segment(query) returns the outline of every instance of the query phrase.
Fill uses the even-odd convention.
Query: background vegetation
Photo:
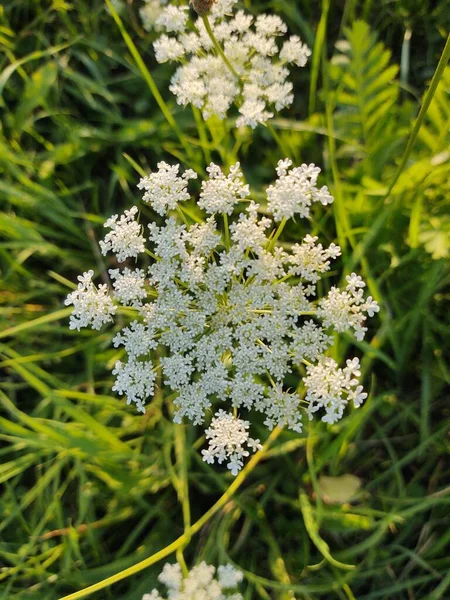
[[[250,184],[261,187],[271,179],[276,161],[287,153],[297,162],[316,162],[336,198],[334,208],[311,225],[324,241],[336,240],[346,249],[338,271],[358,270],[382,307],[365,342],[356,344],[371,398],[333,427],[314,422],[301,436],[284,432],[234,496],[206,524],[185,549],[186,562],[235,563],[247,573],[246,599],[439,599],[450,598],[449,439],[448,299],[450,120],[450,68],[445,69],[409,155],[404,155],[422,101],[443,50],[450,17],[448,0],[349,0],[244,2],[251,11],[276,11],[314,50],[310,65],[296,75],[296,104],[273,122],[282,151],[263,126],[253,134],[212,120],[204,131],[190,110],[177,107],[167,88],[172,67],[155,65],[151,36],[141,29],[137,2],[129,0],[121,12],[124,24],[167,103],[191,152],[189,157],[159,108],[117,25],[101,0],[14,0],[0,5],[0,271],[0,432],[2,463],[0,470],[0,598],[55,600],[133,565],[169,544],[183,532],[183,516],[196,522],[230,485],[232,476],[201,462],[198,449],[202,443],[193,427],[173,427],[163,393],[157,397],[143,417],[110,393],[115,352],[109,344],[114,331],[70,333],[63,301],[79,273],[94,266],[102,273],[107,267],[97,248],[104,219],[138,201],[136,167],[148,172],[159,160],[180,161],[202,172],[211,157],[226,165],[240,159]],[[90,597],[100,600],[137,600],[154,586],[161,562]],[[310,228],[302,223],[285,230],[284,242],[294,242]],[[335,352],[342,361],[353,339],[343,338]]]

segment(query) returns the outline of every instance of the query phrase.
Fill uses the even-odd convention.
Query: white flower
[[[133,321],[113,338],[113,344],[116,348],[123,345],[130,359],[134,359],[140,356],[148,354],[152,350],[156,349],[158,345],[154,338],[154,333],[150,327],[137,321]]]
[[[216,114],[221,120],[226,117],[232,105],[236,105],[238,111],[237,126],[249,126],[254,128],[260,123],[264,123],[274,116],[274,110],[278,111],[291,105],[294,99],[292,83],[288,81],[290,73],[286,65],[304,66],[311,53],[298,36],[292,36],[280,49],[277,38],[283,36],[287,30],[285,23],[276,15],[261,14],[256,18],[241,11],[234,11],[237,0],[217,0],[212,6],[209,19],[215,38],[222,47],[231,69],[218,53],[201,19],[197,19],[193,28],[185,23],[186,14],[182,8],[169,6],[155,19],[158,26],[167,31],[154,42],[156,60],[161,63],[170,60],[184,62],[177,69],[171,81],[170,89],[180,105],[192,104],[201,110],[205,118]]]
[[[86,327],[90,325],[93,329],[99,330],[103,324],[113,321],[112,317],[115,313],[116,309],[108,293],[107,286],[103,283],[96,289],[92,280],[95,271],[91,270],[78,277],[79,284],[76,290],[69,294],[65,301],[65,305],[73,305],[74,308],[70,318],[70,329],[76,329],[79,331],[81,327]]]
[[[322,421],[332,424],[340,419],[349,400],[353,401],[355,407],[359,407],[368,394],[362,393],[362,388],[356,378],[360,375],[358,359],[348,360],[345,368],[341,370],[333,359],[323,357],[317,365],[307,367],[307,375],[304,380],[307,391],[306,398],[309,402],[308,413],[311,420],[314,413],[322,408],[326,411]]]
[[[118,360],[112,373],[117,376],[112,389],[120,395],[126,395],[128,404],[135,402],[138,411],[145,413],[145,408],[144,406],[146,398],[153,395],[154,389],[155,374],[152,363],[148,361],[141,362],[137,361],[130,361],[125,364]]]
[[[154,42],[154,47],[156,60],[160,63],[164,63],[168,61],[177,61],[184,55],[185,51],[183,44],[176,39],[177,38],[170,37],[164,34],[160,36],[160,38]]]
[[[315,361],[333,344],[333,337],[326,334],[322,327],[318,325],[311,320],[309,320],[295,330],[292,335],[292,342],[291,346],[293,359],[297,364],[301,364],[305,359],[309,361]]]
[[[262,447],[258,440],[254,440],[249,437],[248,430],[250,423],[237,418],[221,409],[220,409],[213,418],[210,426],[205,432],[206,437],[209,442],[208,450],[202,450],[203,458],[207,463],[213,463],[215,458],[220,465],[224,460],[228,460],[228,467],[234,476],[243,466],[243,458],[248,456],[249,452],[243,446],[247,445],[254,451],[261,449]]]
[[[181,587],[183,578],[181,568],[178,563],[172,564],[166,563],[163,568],[163,570],[159,576],[158,575],[158,580],[172,590],[179,590]]]
[[[268,388],[267,397],[256,405],[257,410],[266,413],[266,419],[263,423],[271,430],[276,426],[282,427],[285,426],[294,431],[300,433],[302,430],[302,416],[300,408],[300,398],[298,394],[286,392],[279,385],[274,388]]]
[[[322,245],[316,243],[318,239],[317,236],[312,237],[308,233],[303,240],[302,245],[294,244],[292,250],[292,254],[289,258],[289,262],[293,265],[289,270],[290,274],[299,276],[303,279],[310,282],[315,283],[320,280],[320,275],[330,269],[330,258],[335,259],[341,252],[339,247],[332,243],[329,249],[324,250]]]
[[[118,262],[122,262],[129,258],[137,258],[139,253],[145,252],[145,240],[141,233],[141,226],[135,220],[135,216],[138,212],[138,208],[134,206],[129,210],[126,210],[124,214],[119,219],[118,215],[114,215],[105,222],[104,227],[110,228],[111,230],[100,243],[102,254],[105,255],[111,250],[116,256]]]
[[[283,61],[293,63],[300,67],[304,67],[306,64],[308,59],[311,55],[311,50],[302,42],[298,36],[291,36],[283,45],[282,49],[280,53],[280,59]]]
[[[254,129],[260,123],[264,123],[275,115],[274,114],[266,110],[266,102],[262,99],[257,97],[253,97],[248,93],[246,93],[244,102],[239,109],[240,115],[236,121],[236,127],[242,127],[247,125]]]
[[[249,196],[249,186],[243,183],[243,175],[240,169],[240,163],[231,166],[229,174],[225,176],[219,166],[212,163],[206,168],[209,175],[209,180],[202,182],[202,188],[198,205],[210,214],[223,213],[231,215],[236,204]]]
[[[158,30],[159,28],[156,24],[158,19],[163,11],[164,7],[168,0],[144,0],[145,4],[139,10],[140,16],[143,23],[143,27],[148,31],[150,31],[154,29]]]
[[[276,221],[280,221],[284,218],[290,218],[297,214],[301,217],[309,217],[310,213],[310,208],[313,203],[318,201],[325,205],[331,203],[333,199],[325,186],[319,190],[316,186],[317,178],[320,172],[319,168],[312,164],[308,165],[304,164],[289,170],[293,162],[287,159],[279,161],[277,170],[278,176],[276,183],[267,189],[268,209],[273,215]]]
[[[168,588],[168,600],[243,600],[241,593],[232,593],[243,579],[243,574],[235,569],[230,565],[220,566],[217,571],[218,578],[216,578],[216,568],[203,561],[191,569],[185,577],[182,573],[181,568],[178,564],[165,564],[162,572],[157,579]],[[151,594],[145,594],[141,600],[164,600],[157,590],[153,590]]]
[[[184,32],[188,18],[188,6],[176,7],[178,6],[169,5],[162,10],[155,23],[158,29],[164,29],[168,32]]]
[[[126,267],[126,268],[121,271],[118,269],[110,269],[109,272],[111,279],[115,280],[113,284],[115,298],[124,305],[130,305],[134,307],[139,307],[147,294],[145,288],[145,275],[144,271],[140,269],[136,269],[133,271]]]
[[[363,289],[365,285],[361,278],[353,273],[346,278],[347,282],[346,290],[342,291],[335,287],[331,288],[327,296],[319,301],[318,315],[323,321],[324,325],[333,327],[336,331],[341,332],[353,328],[356,338],[360,341],[364,338],[367,328],[363,326],[366,320],[366,313],[371,316],[380,310],[376,301],[370,296],[365,300],[363,296]]]
[[[259,205],[251,201],[246,210],[247,214],[243,213],[239,214],[239,220],[230,226],[231,236],[233,241],[241,253],[245,252],[245,250],[250,249],[254,252],[260,254],[268,242],[266,231],[272,224],[271,220],[267,218],[258,219],[258,214]]]
[[[141,179],[137,187],[145,190],[143,198],[143,202],[150,204],[155,212],[161,215],[165,215],[170,210],[174,209],[180,201],[188,200],[190,196],[187,190],[189,179],[197,179],[197,174],[193,171],[189,169],[185,171],[181,177],[178,176],[179,169],[179,165],[175,165],[171,166],[164,162],[159,162],[157,171]]]
[[[129,307],[122,311],[134,316],[112,339],[119,355],[113,373],[116,377],[113,389],[142,411],[154,392],[156,373],[161,373],[160,381],[173,391],[174,421],[180,424],[185,417],[196,425],[203,424],[213,406],[216,413],[205,433],[209,446],[202,451],[204,462],[224,464],[236,476],[249,454],[261,448],[260,441],[249,436],[252,411],[262,412],[265,426],[270,430],[279,425],[300,433],[304,415],[311,417],[319,410],[323,421],[333,423],[342,417],[348,402],[358,408],[367,396],[360,384],[359,360],[351,359],[343,369],[325,355],[333,342],[333,333],[352,330],[359,341],[367,331],[366,320],[380,309],[371,296],[364,298],[364,282],[355,272],[347,276],[344,289],[334,286],[322,298],[320,280],[340,254],[340,248],[334,244],[325,249],[315,236],[307,235],[292,246],[276,244],[282,228],[276,221],[297,214],[307,215],[311,203],[322,198],[316,187],[319,170],[313,164],[295,168],[288,158],[278,163],[277,179],[268,189],[268,204],[262,217],[260,206],[249,199],[250,191],[237,162],[227,175],[215,164],[208,166],[209,179],[203,181],[197,207],[180,210],[180,204],[191,199],[187,183],[196,175],[190,170],[179,176],[179,167],[160,163],[156,172],[141,180],[140,187],[145,190],[144,200],[164,218],[148,225],[146,269],[111,269],[112,289],[100,284],[98,289],[92,284],[93,270],[80,277],[78,289],[70,294],[65,303],[74,305],[70,328],[89,326],[96,328],[112,320],[118,303]],[[137,209],[130,210],[120,220],[115,216],[108,220],[113,229],[107,242],[120,256],[132,254],[138,244],[145,250],[139,226],[134,219]],[[307,389],[305,393],[290,389],[292,379],[306,367],[306,376],[297,390]],[[275,27],[278,21],[264,22],[261,27]],[[250,413],[247,419],[236,416],[244,411]],[[245,207],[239,215],[235,209],[243,203]],[[124,232],[131,229],[129,238]]]
[[[219,566],[217,571],[219,578],[219,583],[223,589],[234,589],[242,582],[244,577],[242,572],[235,569],[231,564]]]

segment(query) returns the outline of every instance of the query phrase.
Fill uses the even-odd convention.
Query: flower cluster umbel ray
[[[274,113],[290,106],[294,99],[292,83],[289,79],[291,66],[304,67],[312,51],[295,34],[281,42],[277,41],[287,35],[287,26],[279,16],[263,13],[256,17],[242,10],[236,10],[237,0],[218,0],[212,4],[207,23],[200,17],[192,21],[189,16],[194,14],[186,4],[179,6],[158,0],[149,0],[141,12],[144,25],[148,30],[155,29],[161,33],[154,43],[156,60],[161,63],[172,61],[180,63],[171,80],[170,89],[177,99],[178,104],[185,106],[190,104],[201,110],[205,118],[215,115],[222,119],[226,117],[232,106],[236,106],[239,114],[235,125],[255,127],[273,117]]]
[[[359,382],[359,358],[349,359],[343,368],[327,355],[335,332],[351,331],[361,341],[367,331],[366,320],[380,309],[372,297],[364,297],[364,281],[355,273],[348,275],[343,289],[333,285],[327,294],[319,298],[317,285],[341,251],[335,243],[325,247],[310,234],[288,248],[275,242],[289,218],[310,218],[313,205],[326,207],[334,201],[327,187],[318,185],[319,170],[314,164],[294,166],[289,158],[278,162],[276,179],[267,189],[264,211],[253,199],[238,162],[226,172],[213,163],[208,168],[208,177],[202,181],[196,208],[205,218],[190,224],[183,208],[191,197],[188,185],[198,175],[190,169],[180,173],[180,166],[160,162],[156,171],[141,179],[138,186],[144,193],[143,200],[160,216],[145,229],[137,222],[137,207],[106,220],[107,233],[101,247],[103,254],[114,254],[121,268],[110,269],[112,285],[93,285],[93,270],[80,275],[78,289],[70,294],[65,302],[74,306],[70,327],[77,329],[91,325],[95,330],[114,319],[119,306],[127,306],[127,312],[134,311],[134,317],[113,339],[114,346],[122,352],[114,367],[115,382],[112,389],[143,412],[153,394],[158,369],[166,386],[174,392],[175,422],[180,423],[185,418],[200,426],[214,409],[218,410],[205,433],[210,445],[202,454],[209,463],[225,461],[234,475],[242,468],[245,457],[260,448],[260,440],[249,437],[251,421],[240,418],[241,413],[261,412],[268,430],[281,425],[300,433],[304,417],[318,417],[330,424],[340,419],[348,402],[358,408],[367,396]],[[145,247],[152,261],[148,268],[133,267],[129,259],[137,260]],[[292,372],[303,374],[300,388],[289,389],[287,379]]]

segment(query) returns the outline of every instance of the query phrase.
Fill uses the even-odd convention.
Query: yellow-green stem
[[[187,142],[183,133],[174,119],[170,110],[162,97],[154,80],[144,62],[136,46],[127,31],[119,15],[110,0],[105,0],[109,10],[134,60],[160,109],[167,121],[174,131],[187,154],[189,158],[193,159],[193,150]]]
[[[216,50],[220,56],[227,67],[233,75],[235,77],[240,81],[240,77],[226,56],[222,48],[216,38],[212,29],[207,14],[202,17],[203,23],[204,21],[205,28]]]
[[[285,217],[284,216],[278,227],[274,235],[270,240],[268,247],[268,251],[272,251],[287,222],[287,218]]]
[[[271,121],[267,121],[265,124],[268,130],[271,134],[285,158],[292,158],[290,149],[288,147],[282,139],[278,134],[270,122]]]
[[[227,250],[231,249],[230,248],[230,236],[229,227],[228,216],[225,212],[223,215],[224,226],[225,244]]]
[[[281,432],[281,428],[277,427],[272,431],[263,448],[263,449],[254,454],[247,464],[236,477],[227,490],[211,508],[199,519],[181,536],[173,542],[158,552],[134,565],[118,573],[84,589],[59,599],[62,600],[77,600],[88,596],[113,584],[135,574],[167,557],[185,545],[186,539],[198,533],[202,528],[221,508],[227,504],[248,476],[253,470],[264,456],[270,446],[277,438]]]

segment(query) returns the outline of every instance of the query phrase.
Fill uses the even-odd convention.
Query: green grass
[[[178,107],[167,89],[172,67],[155,65],[150,36],[140,29],[136,2],[128,3],[119,23],[100,2],[7,1],[0,9],[0,275],[0,484],[0,599],[55,600],[133,567],[133,574],[91,595],[98,600],[138,600],[154,586],[163,562],[134,568],[178,539],[188,565],[203,559],[216,565],[230,560],[246,573],[246,599],[439,600],[450,597],[450,535],[448,346],[449,173],[450,69],[441,58],[448,29],[448,3],[353,0],[345,2],[244,2],[255,10],[276,10],[315,50],[309,67],[296,76],[296,105],[272,121],[277,141],[266,128],[235,132],[230,124],[212,120],[205,125],[197,113]],[[297,162],[316,162],[336,199],[332,209],[313,221],[313,232],[346,248],[339,266],[343,275],[357,269],[382,307],[364,343],[343,336],[335,350],[335,358],[343,360],[350,348],[361,356],[368,401],[331,428],[315,421],[301,436],[284,431],[238,480],[201,462],[199,430],[172,425],[170,401],[160,392],[143,417],[111,394],[114,331],[70,333],[64,300],[79,273],[94,266],[101,274],[107,267],[97,248],[105,218],[136,203],[138,170],[149,171],[159,160],[180,161],[202,173],[211,158],[228,166],[239,157],[248,181],[262,190],[281,154],[280,146]],[[281,237],[288,244],[309,230],[303,224],[287,225]],[[341,476],[351,474],[360,481],[356,495],[347,494]],[[328,475],[339,501],[332,504],[323,489]]]

